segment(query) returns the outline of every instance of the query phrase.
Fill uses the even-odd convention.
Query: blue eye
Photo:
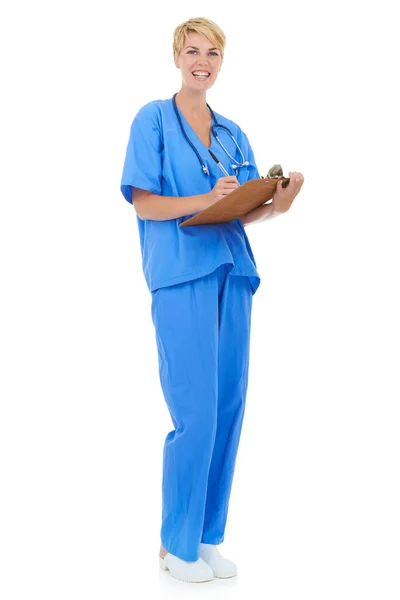
[[[216,52],[212,51],[210,53],[216,56],[218,56],[218,54]],[[188,51],[189,54],[197,51],[194,50],[190,50],[192,51]]]

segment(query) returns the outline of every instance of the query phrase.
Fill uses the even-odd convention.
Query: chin
[[[192,85],[185,84],[192,90],[195,91],[206,91],[212,87],[215,82],[211,82],[206,85],[200,85],[198,86],[190,84]]]

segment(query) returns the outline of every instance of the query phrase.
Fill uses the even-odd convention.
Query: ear
[[[178,60],[178,56],[176,52],[174,52],[174,62],[176,67],[179,68],[180,68],[179,65]]]

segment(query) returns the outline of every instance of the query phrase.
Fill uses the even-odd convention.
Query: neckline
[[[176,103],[174,98],[172,98],[172,101],[179,113],[181,117],[184,121],[186,123],[187,127],[193,138],[195,138],[207,151],[211,149],[213,146],[215,141],[214,138],[212,131],[213,121],[213,115],[210,111],[211,116],[211,120],[210,135],[211,142],[210,146],[206,146],[204,143],[196,133]]]

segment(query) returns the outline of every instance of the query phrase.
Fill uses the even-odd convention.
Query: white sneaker
[[[186,561],[179,558],[174,555],[167,553],[163,559],[160,555],[159,558],[159,563],[161,568],[165,571],[170,571],[170,574],[176,579],[187,582],[204,582],[213,580],[214,576],[212,568],[205,563],[201,557],[195,561]]]
[[[200,543],[200,547],[199,552],[200,556],[211,568],[215,577],[220,578],[228,578],[237,576],[237,568],[234,562],[221,556],[221,555],[218,549],[215,545]]]

